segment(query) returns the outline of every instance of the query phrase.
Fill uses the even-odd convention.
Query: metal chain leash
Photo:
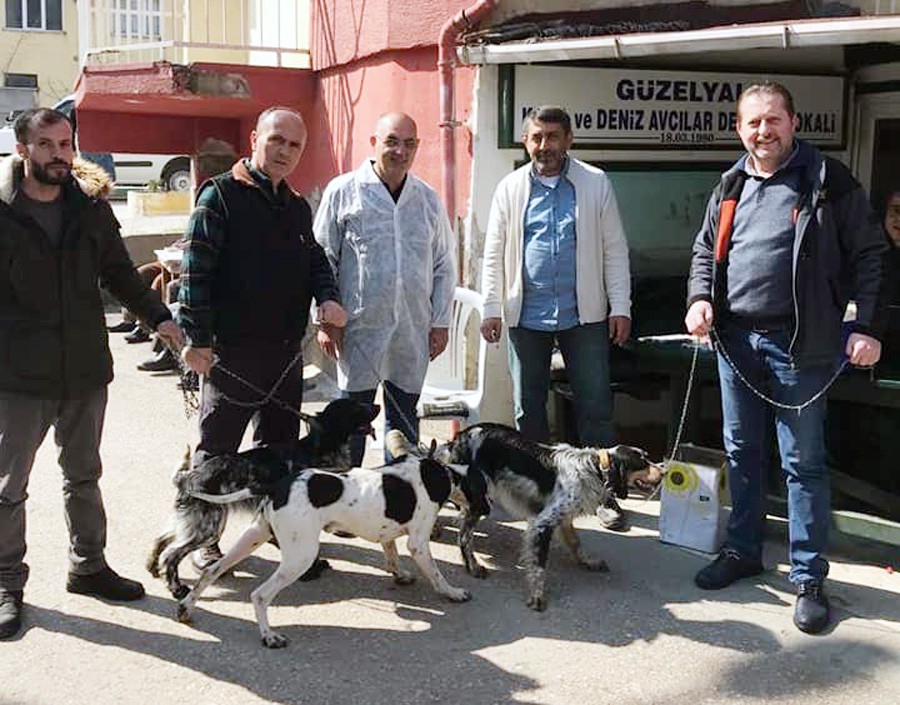
[[[689,405],[691,392],[693,386],[698,359],[701,346],[699,340],[695,339],[694,341],[692,358],[690,371],[685,391],[684,399],[679,422],[672,450],[668,458],[664,460],[663,464],[673,459],[679,445],[686,419],[686,416]]]
[[[252,391],[260,395],[260,399],[253,402],[246,402],[238,400],[220,391],[222,398],[230,404],[244,408],[259,408],[270,403],[298,417],[301,421],[310,422],[312,417],[297,409],[275,396],[276,392],[292,369],[302,359],[302,350],[299,350],[283,370],[274,384],[268,392],[224,366],[217,356],[214,361],[213,368],[237,381]]]
[[[824,395],[844,370],[848,363],[847,359],[843,360],[832,376],[820,390],[814,394],[807,400],[799,404],[787,404],[773,399],[759,390],[747,379],[734,362],[728,353],[716,329],[712,326],[710,333],[718,350],[731,368],[746,387],[755,395],[772,406],[780,409],[800,412],[815,402]]]
[[[222,399],[233,405],[244,408],[260,408],[270,403],[296,416],[302,421],[309,423],[313,417],[297,409],[275,396],[276,392],[292,369],[303,358],[301,349],[285,367],[274,384],[268,392],[224,366],[218,357],[214,358],[213,368],[232,378],[260,396],[259,400],[251,402],[241,401],[221,392]],[[181,358],[179,354],[173,352],[177,362],[186,418],[190,419],[199,409],[200,405],[199,391],[199,377],[195,382],[194,373]]]

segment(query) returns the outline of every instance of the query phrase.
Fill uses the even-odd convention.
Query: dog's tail
[[[219,495],[215,494],[209,494],[201,492],[190,492],[191,496],[200,500],[215,504],[230,504],[249,499],[256,496],[254,492],[247,488],[233,492]]]

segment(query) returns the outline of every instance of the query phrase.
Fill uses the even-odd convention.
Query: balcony
[[[166,61],[176,65],[203,62],[294,68],[309,68],[309,0],[90,0],[78,3],[79,51],[81,67]]]

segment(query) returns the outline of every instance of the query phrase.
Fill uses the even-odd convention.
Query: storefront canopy
[[[503,64],[608,59],[625,59],[672,55],[697,54],[718,51],[738,51],[760,49],[784,49],[900,42],[900,16],[882,16],[856,18],[834,18],[747,24],[683,31],[608,35],[584,38],[541,41],[521,41],[499,44],[464,46],[458,49],[459,61],[469,64]]]

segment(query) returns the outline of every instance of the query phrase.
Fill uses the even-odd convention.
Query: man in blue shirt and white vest
[[[601,448],[613,442],[612,407],[609,368],[609,343],[624,344],[631,332],[631,288],[628,247],[610,180],[602,170],[567,155],[573,141],[570,115],[560,107],[546,106],[530,110],[523,124],[523,142],[532,161],[502,179],[494,194],[486,236],[482,277],[484,316],[481,332],[488,342],[499,342],[504,319],[509,331],[509,365],[513,383],[516,427],[526,436],[541,442],[549,437],[546,405],[550,376],[550,360],[554,341],[559,345],[574,395],[578,443]]]

